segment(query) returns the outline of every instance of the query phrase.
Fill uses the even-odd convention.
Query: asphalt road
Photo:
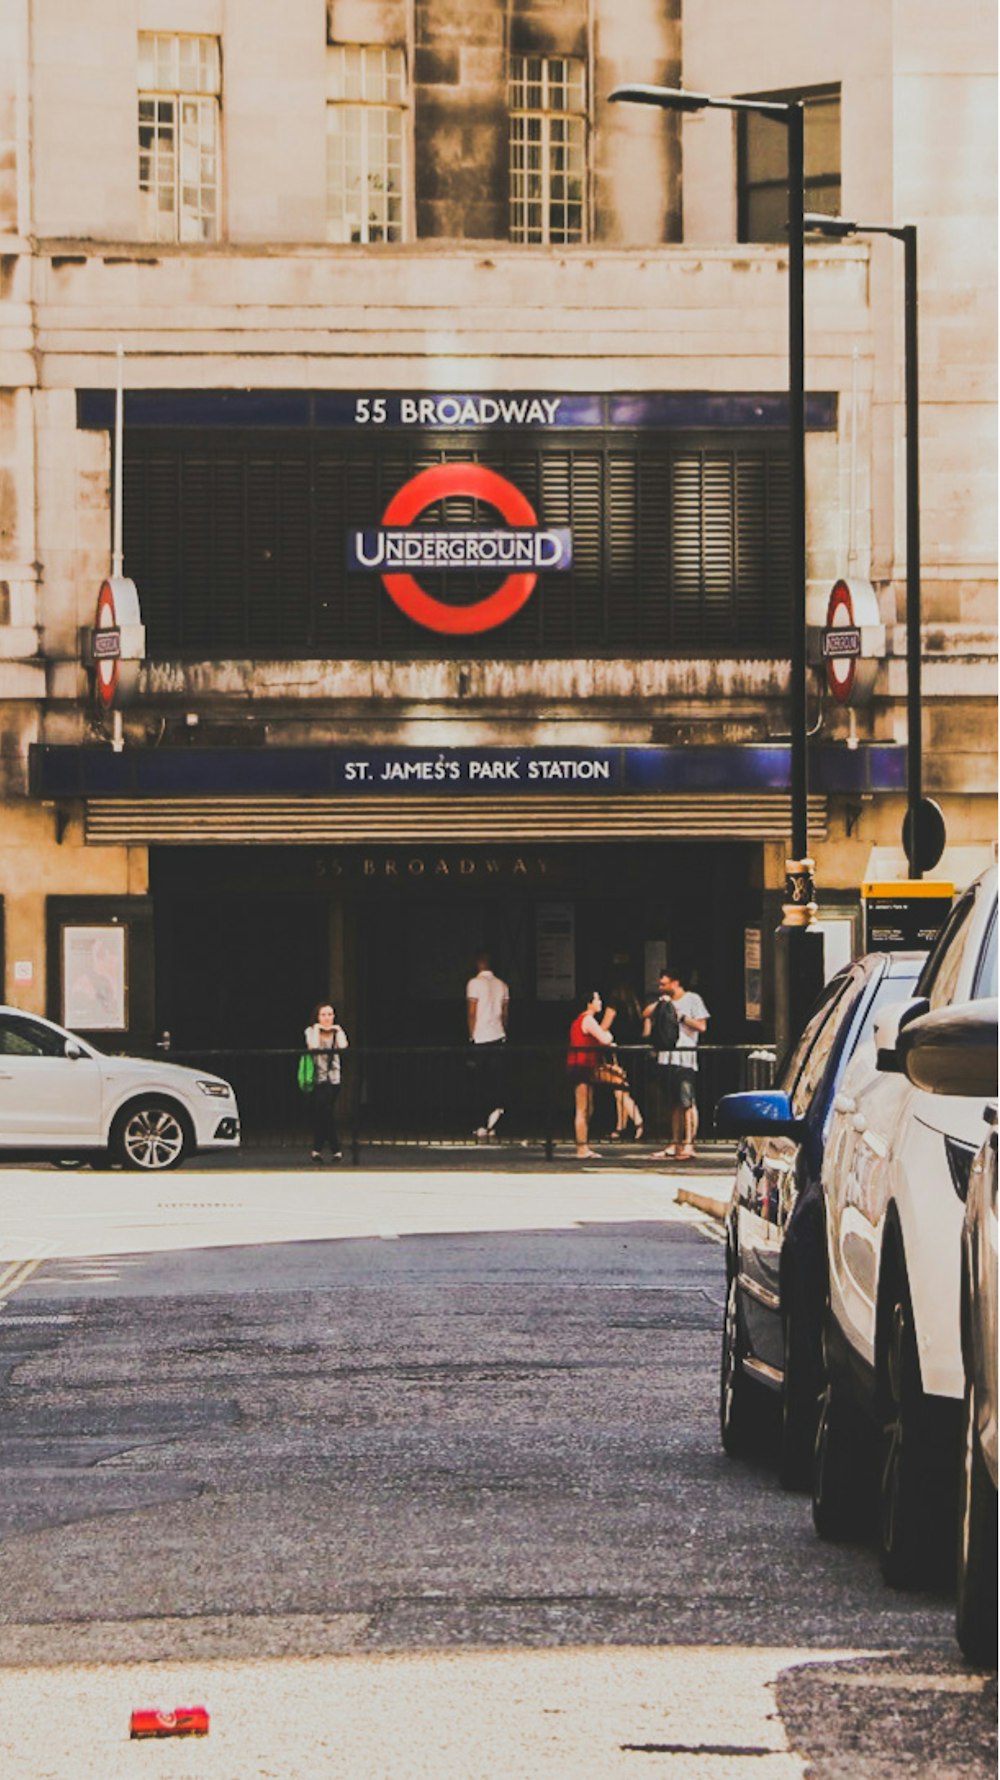
[[[886,1591],[870,1550],[817,1543],[805,1499],[780,1493],[765,1463],[734,1466],[718,1449],[714,1400],[724,1266],[717,1225],[678,1205],[664,1176],[600,1168],[574,1173],[183,1172],[164,1181],[39,1169],[0,1172],[0,1730],[0,1771],[12,1780],[130,1775],[237,1780],[496,1780],[533,1775],[865,1780],[900,1774],[993,1776],[996,1680],[967,1669],[953,1644],[951,1601]],[[206,1703],[213,1727],[204,1741],[129,1742],[131,1709]]]

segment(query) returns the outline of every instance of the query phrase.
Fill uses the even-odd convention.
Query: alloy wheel
[[[137,1108],[126,1120],[122,1128],[121,1142],[125,1160],[129,1166],[146,1171],[156,1171],[170,1168],[182,1158],[186,1145],[185,1131],[177,1115],[168,1107],[154,1104]]]
[[[887,1553],[895,1551],[898,1543],[903,1476],[906,1409],[905,1396],[907,1388],[905,1348],[907,1337],[907,1320],[904,1305],[897,1300],[893,1308],[886,1355],[886,1374],[889,1414],[883,1425],[883,1445],[881,1491],[881,1530],[882,1550]]]
[[[729,1277],[724,1317],[721,1361],[719,1410],[721,1439],[724,1450],[729,1457],[742,1457],[749,1451],[752,1437],[754,1388],[743,1370],[743,1350],[739,1321],[739,1297],[737,1276],[734,1270]]]

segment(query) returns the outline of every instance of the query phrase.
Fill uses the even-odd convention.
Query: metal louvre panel
[[[676,650],[700,656],[745,651],[788,655],[788,456],[783,434],[761,437],[720,428],[698,433],[568,429],[542,439],[517,433],[387,431],[380,437],[328,428],[138,428],[125,439],[124,555],[141,588],[151,659],[251,656],[256,659],[465,659],[469,639],[426,632],[399,612],[376,576],[345,567],[344,538],[350,526],[377,523],[390,497],[417,472],[438,463],[479,462],[514,481],[547,526],[566,526],[573,534],[573,565],[567,572],[542,573],[531,600],[489,641],[498,659],[625,656],[649,659]],[[431,571],[428,591],[458,606],[488,593],[497,580],[488,570],[456,569]],[[495,523],[489,504],[452,496],[420,515],[419,526]]]
[[[787,794],[777,793],[751,795],[734,793],[618,797],[534,796],[529,799],[422,797],[389,798],[287,797],[234,798],[92,799],[86,804],[85,833],[88,845],[160,843],[283,842],[290,844],[368,842],[449,842],[497,844],[501,841],[671,839],[788,841],[789,805]],[[810,798],[810,834],[816,841],[827,838],[827,799]]]

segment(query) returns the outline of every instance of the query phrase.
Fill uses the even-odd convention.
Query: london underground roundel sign
[[[349,541],[348,567],[378,570],[388,594],[403,613],[419,626],[449,636],[475,635],[497,628],[519,612],[534,592],[539,568],[566,569],[572,557],[568,531],[543,529],[528,498],[501,474],[477,462],[450,462],[419,471],[390,499],[379,531],[354,533]],[[498,588],[470,605],[452,605],[426,592],[409,566],[427,570],[512,568]],[[472,498],[487,504],[501,514],[509,529],[489,531],[413,528],[413,522],[429,507],[451,495]]]
[[[101,710],[107,712],[134,694],[138,673],[138,663],[145,650],[138,595],[135,583],[128,578],[113,576],[103,581],[99,592],[91,638],[91,659],[97,703]]]
[[[845,704],[850,702],[854,691],[861,651],[861,635],[851,590],[847,581],[840,579],[834,585],[828,601],[823,649],[828,686],[835,700]]]
[[[109,710],[114,703],[119,679],[120,639],[120,625],[112,584],[106,579],[100,588],[95,617],[93,648],[96,692],[99,703]]]

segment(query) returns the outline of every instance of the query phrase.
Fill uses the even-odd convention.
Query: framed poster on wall
[[[536,905],[536,997],[539,1002],[572,1001],[576,993],[575,950],[575,908],[571,902],[552,902]]]
[[[747,927],[744,931],[744,996],[746,1021],[760,1022],[762,1018],[762,933],[760,929]]]
[[[123,924],[76,926],[64,925],[62,929],[62,1023],[68,1027],[94,1031],[124,1031],[128,1025],[126,928]]]

